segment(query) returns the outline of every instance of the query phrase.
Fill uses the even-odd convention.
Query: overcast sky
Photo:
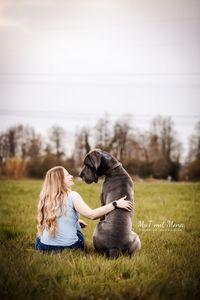
[[[97,119],[107,112],[113,121],[123,114],[132,114],[135,125],[141,128],[148,128],[150,120],[157,114],[170,115],[176,124],[176,128],[185,147],[194,125],[200,118],[200,0],[63,0],[0,0],[0,131],[19,123],[32,125],[38,131],[43,132],[53,124],[61,125],[71,132],[84,125],[93,125]]]

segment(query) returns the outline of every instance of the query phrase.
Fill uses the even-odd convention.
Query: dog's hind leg
[[[109,254],[109,258],[114,259],[118,258],[120,251],[118,248],[111,248],[113,249],[109,249],[108,256]]]
[[[129,253],[130,257],[135,254],[135,253],[141,249],[141,242],[139,236],[135,233],[133,231],[133,236],[134,234],[133,239],[134,237],[133,241],[131,241],[128,245],[127,249],[128,251],[128,255]]]

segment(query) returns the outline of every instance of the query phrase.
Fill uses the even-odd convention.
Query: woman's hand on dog
[[[81,227],[82,228],[83,228],[87,227],[87,223],[80,219],[79,218],[79,223]]]
[[[133,208],[133,203],[131,201],[125,200],[127,196],[125,196],[116,201],[117,203],[117,207],[120,208],[125,209],[129,211],[131,211]]]

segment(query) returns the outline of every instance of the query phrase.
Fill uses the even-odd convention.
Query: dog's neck
[[[103,156],[102,156],[100,165],[97,170],[97,176],[100,177],[106,175],[104,176],[110,175],[110,173],[122,164],[120,163],[115,159],[109,156],[108,158]]]
[[[113,170],[122,165],[120,162],[116,162],[114,165],[107,169],[104,173],[107,177],[108,176],[111,174],[112,170]]]

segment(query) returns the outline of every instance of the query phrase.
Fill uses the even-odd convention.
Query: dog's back
[[[119,167],[112,176],[108,177],[106,177],[103,186],[102,193],[101,198],[102,196],[102,203],[103,205],[107,204],[124,196],[128,197],[126,199],[132,202],[133,203],[134,201],[133,184],[132,180],[128,174],[123,167]],[[127,225],[131,231],[132,225],[133,210],[129,212],[125,210],[120,209],[116,209],[105,217],[106,220],[112,222],[110,221],[115,222],[116,225],[118,225],[120,231],[124,231],[122,230],[128,228]]]
[[[93,237],[94,246],[96,250],[106,252],[108,253],[110,257],[114,257],[118,256],[119,252],[127,252],[132,255],[132,249],[129,249],[134,239],[132,229],[132,223],[133,211],[129,212],[125,210],[121,209],[116,209],[112,211],[112,212],[105,216],[104,220],[97,224]],[[119,167],[111,174],[105,178],[102,191],[101,200],[103,205],[107,204],[124,196],[127,196],[127,200],[134,202],[133,185],[132,180],[128,174],[123,167]]]

